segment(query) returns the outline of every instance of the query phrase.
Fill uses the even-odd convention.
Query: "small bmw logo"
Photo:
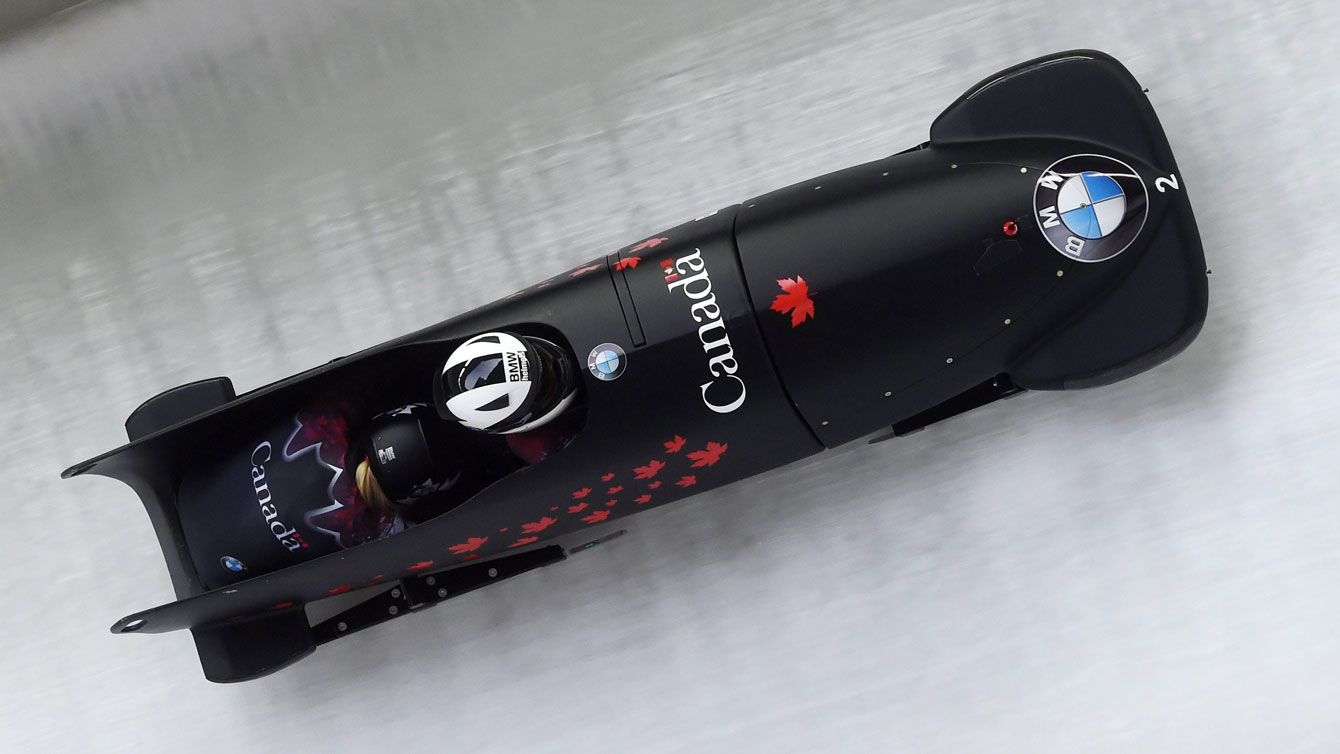
[[[246,566],[241,561],[234,557],[225,555],[220,558],[220,564],[229,571],[236,573],[240,573],[246,570]]]
[[[625,352],[619,345],[612,343],[603,343],[593,348],[589,355],[587,363],[590,371],[596,378],[605,381],[615,380],[623,374],[627,365],[627,357]]]
[[[1082,262],[1097,262],[1111,259],[1129,247],[1142,230],[1148,211],[1148,197],[1143,180],[1138,172],[1125,163],[1102,155],[1085,154],[1066,157],[1054,163],[1042,173],[1035,187],[1034,206],[1038,223],[1050,245],[1067,257]]]

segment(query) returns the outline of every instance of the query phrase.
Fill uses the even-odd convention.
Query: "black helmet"
[[[539,338],[502,332],[490,332],[473,337],[455,349],[444,365],[435,386],[435,397],[438,413],[471,429],[502,434],[525,431],[542,425],[568,408],[575,399],[575,381],[570,362],[563,350],[554,344]]]
[[[441,421],[426,405],[414,404],[383,414],[373,419],[361,449],[368,461],[372,474],[387,497],[398,503],[411,503],[425,496],[449,488],[460,476],[460,466],[447,453],[447,445],[440,439],[435,427]]]

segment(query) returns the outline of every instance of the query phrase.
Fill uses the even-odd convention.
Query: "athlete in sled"
[[[765,471],[860,437],[901,435],[1017,392],[1099,386],[1148,369],[1182,350],[1199,332],[1208,299],[1203,252],[1183,183],[1161,127],[1139,84],[1112,57],[1076,50],[1021,64],[975,86],[933,122],[929,141],[904,152],[745,201],[657,235],[462,316],[237,397],[224,377],[179,387],[150,400],[126,421],[130,444],[67,470],[116,477],[136,489],[154,521],[179,600],[117,621],[113,632],[192,630],[207,678],[232,682],[271,672],[339,636],[552,562],[616,534],[615,519]]]

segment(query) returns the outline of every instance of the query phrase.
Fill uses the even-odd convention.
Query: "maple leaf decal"
[[[613,487],[608,489],[607,494],[611,495],[615,495],[622,491],[625,488],[621,485]]]
[[[328,594],[339,594],[347,592],[352,589],[352,585],[342,585],[328,590]]]
[[[512,544],[508,545],[508,549],[524,546],[538,541],[539,537],[536,536],[522,537]]]
[[[622,270],[630,268],[636,268],[641,260],[640,257],[634,256],[618,259],[615,265],[615,270]]]
[[[542,517],[539,521],[522,524],[521,531],[525,534],[533,534],[542,531],[552,525],[557,523],[557,519],[550,517]]]
[[[697,468],[707,466],[711,466],[718,462],[727,449],[727,444],[712,442],[708,442],[705,449],[691,452],[687,456],[693,460],[692,467]]]
[[[577,269],[570,274],[571,277],[577,277],[586,273],[599,269],[602,265],[598,264],[593,264],[593,265],[582,267]]]
[[[605,506],[608,507],[613,507],[618,503],[618,499],[613,499],[606,501]]]
[[[602,475],[601,480],[604,482],[608,482],[612,480],[616,475],[613,472]]]
[[[488,539],[488,537],[470,537],[463,543],[450,546],[448,549],[454,554],[460,555],[472,552],[480,548]]]
[[[592,492],[591,488],[588,487],[572,492],[572,499],[579,500],[584,498]]]
[[[687,487],[692,486],[697,483],[696,476],[694,475],[686,475],[676,482],[676,486]]]
[[[427,569],[433,565],[434,561],[430,560],[425,561],[420,561],[408,567],[408,571],[419,571]],[[477,545],[470,549],[475,549],[479,545]],[[464,546],[462,545],[458,545],[457,547]]]
[[[669,240],[667,237],[659,237],[646,240],[634,246],[630,249],[630,253],[636,253],[653,248]]]
[[[658,480],[648,484],[648,489],[655,489],[661,486],[662,482]]]
[[[610,510],[604,509],[593,511],[590,515],[589,515],[582,518],[583,521],[589,524],[599,523],[607,519],[611,514]]]
[[[634,502],[639,505],[649,502],[653,497],[649,494],[644,494],[634,498]]]
[[[686,439],[676,434],[673,440],[663,443],[667,453],[678,453],[682,448],[686,442]]]
[[[809,293],[808,285],[801,275],[794,279],[788,278],[777,281],[783,292],[778,294],[771,305],[771,310],[784,314],[790,313],[792,328],[796,327],[808,318],[814,318],[814,305]]]
[[[570,514],[575,514],[580,512],[588,507],[587,503],[583,502],[569,507],[567,512]]]
[[[646,465],[633,468],[635,475],[635,479],[649,479],[655,476],[664,468],[666,464],[658,460],[653,459]]]

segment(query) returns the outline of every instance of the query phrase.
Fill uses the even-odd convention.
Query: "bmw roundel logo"
[[[220,564],[229,571],[236,573],[240,573],[246,570],[246,565],[236,558],[232,556],[225,555],[220,558]]]
[[[590,371],[596,378],[605,381],[612,381],[621,376],[627,367],[627,355],[619,345],[612,343],[603,343],[593,348],[589,355],[587,363]]]
[[[1122,161],[1100,155],[1084,154],[1066,157],[1054,163],[1042,173],[1035,187],[1034,208],[1039,226],[1050,244],[1066,257],[1083,262],[1097,262],[1111,259],[1129,247],[1142,230],[1148,211],[1148,197],[1143,180],[1135,170]]]

